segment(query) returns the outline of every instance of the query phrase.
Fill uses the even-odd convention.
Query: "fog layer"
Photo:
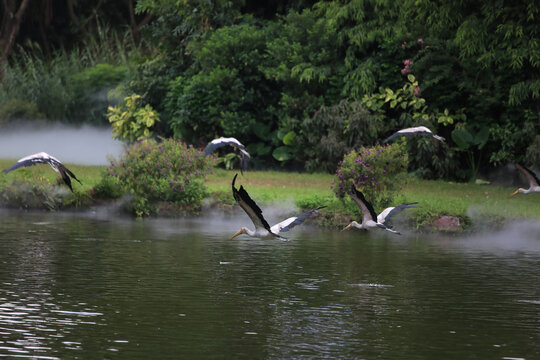
[[[87,125],[79,127],[68,126],[59,124],[46,126],[32,125],[17,126],[17,128],[0,128],[0,158],[18,159],[31,154],[43,151],[57,158],[64,163],[71,163],[87,165],[108,165],[107,155],[111,155],[118,158],[123,149],[123,144],[119,141],[113,139],[111,129],[107,127],[96,127]]]

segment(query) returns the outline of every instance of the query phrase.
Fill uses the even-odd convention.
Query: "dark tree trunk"
[[[0,61],[5,61],[11,50],[15,41],[15,39],[18,33],[23,16],[31,0],[22,0],[19,6],[17,7],[17,0],[3,0],[2,3],[3,11],[2,18],[2,22],[0,25]]]

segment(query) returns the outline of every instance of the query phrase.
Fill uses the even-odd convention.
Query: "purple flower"
[[[420,37],[417,41],[418,44],[423,45],[424,43],[423,39],[421,38]]]

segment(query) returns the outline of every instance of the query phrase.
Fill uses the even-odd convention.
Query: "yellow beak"
[[[512,194],[509,196],[512,197],[518,194],[519,192],[519,190],[517,190]]]
[[[346,230],[349,230],[352,226],[352,224],[347,225],[345,228],[344,228],[340,231],[342,232]]]
[[[231,240],[240,235],[244,232],[243,231],[241,228],[237,233],[234,234],[234,236],[232,236],[230,240]]]

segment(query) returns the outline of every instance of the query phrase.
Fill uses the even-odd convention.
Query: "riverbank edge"
[[[93,191],[78,193],[74,199],[64,188],[51,186],[53,190],[51,196],[47,196],[42,192],[37,192],[35,188],[29,188],[19,194],[12,194],[11,203],[6,205],[6,189],[0,189],[4,195],[0,200],[0,208],[7,210],[11,209],[32,211],[67,212],[83,212],[91,210],[96,211],[106,209],[110,212],[124,216],[134,216],[130,206],[132,200],[128,195],[115,199],[104,199],[93,196]],[[501,228],[509,221],[520,220],[513,218],[505,218],[479,217],[474,220],[467,216],[454,214],[439,214],[428,217],[419,217],[414,211],[404,211],[393,218],[395,227],[405,231],[423,233],[432,233],[459,234],[473,232],[477,229],[494,228]],[[163,201],[155,204],[156,212],[149,217],[156,218],[195,217],[218,213],[224,216],[231,216],[242,212],[235,202],[230,199],[225,199],[222,192],[216,191],[207,196],[202,205],[197,207],[181,205]],[[306,223],[323,228],[339,230],[354,220],[359,221],[358,215],[325,209],[320,209],[318,213],[307,219]],[[296,215],[283,207],[284,218]],[[14,202],[15,199],[21,201],[17,207]],[[311,209],[299,209],[299,211],[306,211]],[[69,197],[70,201],[64,201]]]

